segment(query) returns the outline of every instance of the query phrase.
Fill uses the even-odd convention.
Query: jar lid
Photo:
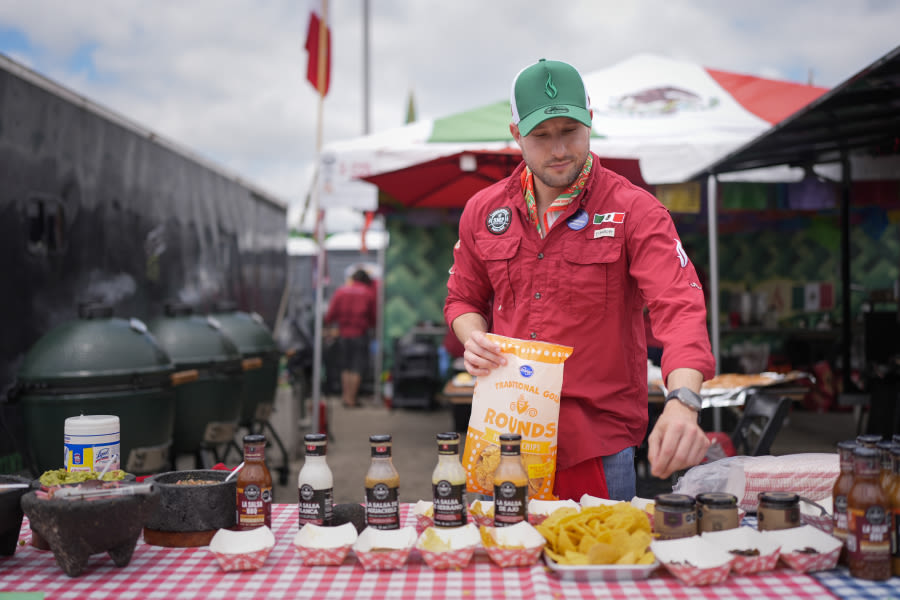
[[[845,440],[837,443],[837,449],[842,450],[852,451],[856,448],[857,444],[856,440]]]
[[[866,445],[870,445],[874,446],[879,441],[882,439],[882,436],[878,434],[864,434],[856,436],[856,441],[860,444]]]
[[[773,492],[760,492],[758,495],[758,499],[760,503],[764,502],[771,505],[775,505],[781,507],[787,507],[799,503],[799,495],[795,493],[789,492],[771,491]]]
[[[694,498],[685,494],[668,493],[655,496],[654,500],[656,504],[670,507],[693,508],[696,502]]]
[[[737,507],[737,497],[731,494],[720,492],[699,493],[696,497],[696,501],[709,506],[730,507]]]
[[[375,444],[380,444],[387,443],[392,441],[392,434],[378,434],[376,435],[370,435],[369,439],[370,443]]]

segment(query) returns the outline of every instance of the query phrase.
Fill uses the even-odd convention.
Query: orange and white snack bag
[[[500,461],[499,436],[504,433],[516,433],[522,435],[521,454],[529,476],[529,499],[556,500],[553,494],[557,449],[557,434],[564,361],[573,353],[572,347],[544,342],[525,340],[489,334],[489,338],[498,343],[507,360],[507,365],[493,369],[487,376],[479,376],[476,380],[463,460],[467,475],[467,491],[493,495],[493,475]]]

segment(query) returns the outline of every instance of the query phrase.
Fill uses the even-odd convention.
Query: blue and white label
[[[519,371],[522,376],[527,378],[531,377],[534,373],[534,372],[533,368],[528,365],[524,365],[520,367]]]
[[[589,219],[588,213],[584,209],[580,209],[566,220],[569,228],[576,231],[580,230],[587,226]]]

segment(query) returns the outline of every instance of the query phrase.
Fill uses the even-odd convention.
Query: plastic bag
[[[673,491],[693,496],[705,492],[726,492],[736,496],[742,509],[749,512],[755,512],[758,504],[758,493],[766,491],[778,491],[793,492],[817,502],[831,497],[834,483],[840,471],[838,453],[803,453],[780,456],[735,456],[696,466],[688,470],[674,486]]]

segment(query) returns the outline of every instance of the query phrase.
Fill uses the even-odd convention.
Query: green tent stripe
[[[511,109],[508,101],[502,101],[446,117],[435,120],[431,136],[428,140],[429,143],[450,142],[476,142],[499,141],[512,141],[512,137],[509,131],[509,124],[511,120]]]
[[[494,142],[498,141],[509,142],[513,140],[509,130],[509,125],[511,121],[511,110],[509,101],[502,101],[464,112],[459,113],[434,121],[432,133],[428,141],[429,143],[452,142]],[[592,130],[591,137],[597,139],[606,138]]]

